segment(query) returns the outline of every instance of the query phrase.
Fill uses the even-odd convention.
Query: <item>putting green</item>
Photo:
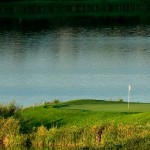
[[[113,112],[111,111],[116,112],[150,112],[150,103],[129,103],[129,109],[128,107],[128,103],[126,102],[119,102],[111,101],[95,100],[76,100],[72,101],[66,102],[56,105],[55,107],[63,108],[68,109],[76,109],[85,110],[100,111]]]

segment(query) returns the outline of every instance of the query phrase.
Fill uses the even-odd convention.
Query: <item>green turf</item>
[[[114,102],[103,101],[93,100],[76,100],[74,101],[64,102],[57,104],[48,104],[44,106],[41,106],[31,107],[21,110],[19,117],[24,121],[21,123],[25,123],[30,127],[34,127],[43,125],[49,128],[53,127],[53,126],[57,127],[78,126],[93,125],[97,125],[101,123],[108,123],[112,122],[116,124],[120,123],[127,124],[141,124],[141,125],[150,123],[150,104],[140,103],[131,103],[130,105],[130,109],[128,109],[127,104],[128,103]]]

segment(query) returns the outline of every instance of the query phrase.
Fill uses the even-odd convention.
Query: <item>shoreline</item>
[[[137,1],[100,1],[102,0],[96,1],[73,1],[67,0],[69,1],[35,1],[27,2],[23,1],[13,2],[6,2],[8,3],[1,2],[0,9],[0,19],[19,19],[19,21],[31,19],[50,19],[54,21],[55,19],[58,20],[62,19],[62,18],[67,20],[73,18],[80,18],[100,20],[104,21],[105,20],[113,20],[116,22],[136,21],[139,22],[149,22],[150,14],[149,10],[150,8],[150,1],[143,2],[142,0],[135,2]]]

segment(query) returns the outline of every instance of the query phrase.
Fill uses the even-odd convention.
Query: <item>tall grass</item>
[[[112,124],[106,123],[108,124],[102,124],[91,126],[90,125],[82,127],[73,126],[67,127],[57,128],[55,127],[48,129],[46,127],[42,126],[37,127],[36,131],[34,131],[29,134],[23,134],[19,133],[19,125],[17,121],[11,118],[10,118],[6,120],[0,121],[0,125],[2,129],[0,132],[0,138],[2,143],[7,147],[15,145],[26,145],[28,140],[29,143],[31,143],[31,147],[36,148],[45,148],[47,147],[55,149],[80,149],[84,148],[89,149],[91,148],[96,149],[133,149],[140,148],[145,150],[149,148],[150,142],[150,128],[147,126],[144,127],[139,125],[133,124],[134,125],[129,125],[117,124],[119,125]]]
[[[1,120],[0,118],[0,143],[4,144],[5,146],[16,145],[22,145],[26,143],[27,137],[28,136],[20,134],[20,128],[19,121],[11,117],[7,119],[2,118]]]
[[[150,144],[150,130],[148,127],[144,127],[137,125],[124,125],[120,124],[116,125],[112,124],[99,124],[101,125],[89,126],[81,127],[81,128],[74,126],[72,126],[68,128],[52,128],[48,130],[44,126],[38,127],[37,131],[33,134],[32,139],[32,145],[35,147],[50,147],[59,148],[63,147],[70,148],[85,148],[83,147],[90,148],[103,148],[101,149],[115,148],[119,147],[125,149],[130,149],[140,147],[144,149],[148,148]]]

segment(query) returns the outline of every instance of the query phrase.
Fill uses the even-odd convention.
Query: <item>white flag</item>
[[[131,86],[130,83],[128,87],[129,91],[131,90]]]

